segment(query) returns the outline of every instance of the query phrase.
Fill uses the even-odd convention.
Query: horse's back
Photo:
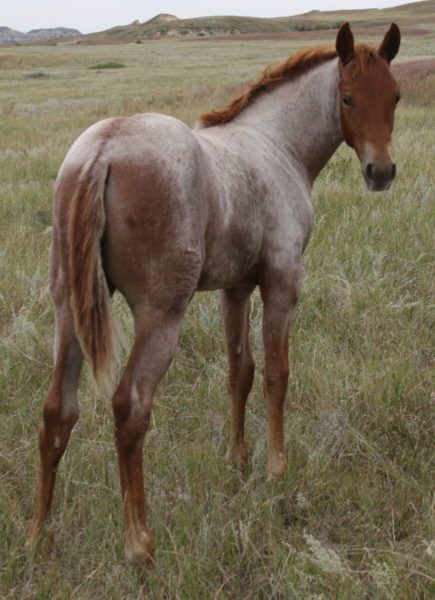
[[[82,170],[88,162],[93,160],[97,157],[103,157],[112,165],[129,163],[142,166],[146,166],[149,161],[169,164],[174,161],[182,164],[184,156],[188,161],[190,155],[197,151],[198,144],[190,128],[177,119],[164,115],[152,113],[146,113],[125,117],[119,117],[104,119],[87,128],[75,141],[70,148],[59,171],[58,180],[66,176],[71,170]]]

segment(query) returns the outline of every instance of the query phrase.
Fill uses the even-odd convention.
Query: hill
[[[80,30],[62,27],[42,29],[34,29],[26,33],[20,32],[7,27],[3,26],[0,29],[0,44],[16,44],[37,42],[51,40],[63,37],[81,35]]]
[[[407,35],[427,33],[435,30],[435,0],[426,0],[390,8],[335,11],[314,11],[290,17],[270,18],[261,18],[238,16],[214,16],[186,19],[180,19],[172,15],[161,14],[143,23],[136,21],[130,25],[114,27],[104,31],[81,36],[80,41],[84,43],[128,43],[145,41],[149,39],[174,38],[191,39],[246,36],[273,37],[293,36],[301,32],[313,32],[337,28],[344,21],[350,21],[354,27],[362,29],[371,29],[389,24],[393,20],[406,28]]]
[[[153,23],[163,23],[180,20],[179,19],[179,18],[173,15],[164,13],[160,13],[151,19],[147,21],[148,24]]]
[[[425,0],[390,8],[331,11],[323,11],[315,10],[291,17],[263,18],[240,16],[213,16],[185,19],[181,19],[174,15],[162,13],[142,23],[138,19],[127,25],[118,26],[99,32],[83,35],[75,29],[62,28],[33,30],[27,33],[23,33],[4,27],[0,27],[0,44],[27,43],[57,43],[61,37],[68,37],[65,43],[101,44],[138,43],[149,40],[170,38],[189,39],[243,38],[247,39],[276,38],[314,38],[325,37],[325,31],[337,29],[342,22],[349,21],[359,34],[376,32],[376,28],[383,28],[393,21],[399,24],[405,36],[430,34],[435,32],[435,0]]]

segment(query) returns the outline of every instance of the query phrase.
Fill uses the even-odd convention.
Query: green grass
[[[35,560],[26,555],[24,546],[33,508],[38,460],[37,435],[43,398],[48,388],[52,367],[53,311],[47,286],[53,180],[69,146],[83,129],[102,117],[145,111],[165,112],[193,124],[201,112],[225,103],[242,82],[299,47],[297,41],[256,42],[152,43],[130,46],[0,48],[0,222],[2,228],[0,310],[0,598],[9,599],[212,599],[380,599],[430,599],[434,591],[433,563],[435,550],[432,515],[434,417],[431,362],[434,339],[433,268],[434,182],[432,151],[433,128],[430,76],[414,78],[403,95],[396,122],[395,151],[399,177],[390,192],[371,195],[365,188],[356,156],[343,146],[321,174],[313,192],[317,226],[305,257],[306,279],[292,334],[290,390],[285,420],[290,469],[283,481],[272,485],[265,480],[265,408],[262,394],[261,305],[257,294],[253,300],[252,333],[258,368],[247,416],[247,435],[251,453],[250,468],[242,476],[222,463],[228,436],[229,404],[225,388],[225,357],[217,294],[197,294],[185,319],[177,356],[160,388],[145,448],[146,480],[150,521],[157,543],[157,571],[148,573],[126,566],[123,554],[122,512],[109,398],[96,395],[85,370],[80,391],[81,416],[59,471],[50,529],[56,536],[52,548],[47,542]],[[434,53],[434,47],[409,38],[404,44],[404,58]],[[91,73],[89,66],[117,60],[129,68]],[[127,331],[131,332],[131,320],[122,299],[116,298],[116,308]],[[24,79],[27,73],[42,71],[48,78]]]
[[[108,69],[115,69],[124,68],[125,66],[124,64],[116,62],[102,62],[104,63],[100,63],[90,66],[89,69],[101,70]]]

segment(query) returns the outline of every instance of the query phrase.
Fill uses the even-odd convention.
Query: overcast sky
[[[216,15],[236,15],[270,17],[295,15],[315,9],[322,10],[365,8],[379,8],[407,3],[411,0],[252,0],[246,1],[234,0],[86,0],[0,0],[0,26],[6,26],[21,31],[27,31],[31,29],[61,26],[75,28],[85,33],[103,30],[113,26],[127,24],[137,19],[142,22],[160,13],[170,13],[182,18]]]

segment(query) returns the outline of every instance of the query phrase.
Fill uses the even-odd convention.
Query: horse
[[[283,411],[289,376],[289,331],[304,275],[301,260],[314,224],[310,194],[314,180],[343,140],[356,151],[368,189],[375,191],[388,190],[397,172],[390,153],[395,107],[400,97],[398,86],[389,69],[400,47],[399,27],[393,22],[378,48],[356,43],[347,22],[338,31],[335,48],[317,47],[300,52],[266,71],[226,108],[205,113],[194,130],[172,117],[151,113],[106,119],[91,126],[72,145],[60,169],[55,186],[50,288],[55,308],[54,373],[44,404],[39,440],[40,468],[36,506],[28,541],[31,548],[40,537],[52,503],[56,470],[79,414],[76,396],[82,362],[87,358],[97,383],[106,384],[115,367],[119,335],[111,309],[111,297],[116,289],[125,297],[134,318],[134,343],[113,397],[114,428],[124,509],[126,559],[138,563],[153,563],[154,541],[147,523],[143,477],[143,446],[157,386],[174,356],[184,313],[195,291],[220,290],[228,360],[228,385],[231,402],[231,426],[226,460],[239,468],[246,464],[248,452],[244,437],[245,407],[253,382],[255,364],[249,341],[250,295],[258,285],[263,305],[264,389],[267,408],[267,472],[270,479],[280,478],[286,470]]]

